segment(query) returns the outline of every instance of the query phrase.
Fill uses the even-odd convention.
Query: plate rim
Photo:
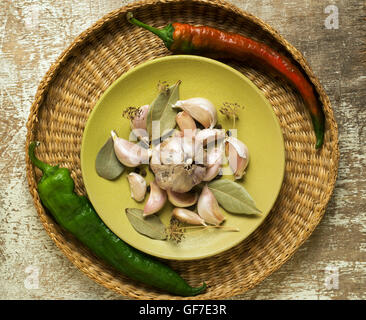
[[[121,240],[132,246],[135,249],[155,257],[168,260],[185,261],[194,261],[212,257],[229,250],[243,242],[256,230],[264,223],[274,206],[277,200],[282,187],[285,173],[286,163],[286,152],[284,138],[281,126],[278,118],[273,109],[272,105],[261,90],[247,77],[241,72],[223,62],[213,59],[201,56],[185,54],[179,54],[175,55],[169,55],[145,61],[131,68],[117,78],[102,94],[98,99],[88,116],[83,132],[80,151],[80,165],[83,181],[88,198],[94,208],[94,206],[88,192],[88,185],[83,167],[85,148],[86,133],[89,127],[91,118],[98,108],[102,101],[115,86],[121,81],[132,73],[152,64],[158,63],[162,61],[166,61],[180,59],[190,59],[198,61],[203,61],[220,66],[229,71],[234,73],[248,83],[253,90],[260,96],[270,111],[276,127],[280,134],[282,162],[280,182],[277,191],[267,212],[262,220],[243,238],[241,240],[235,241],[228,246],[217,250],[213,253],[204,254],[193,257],[170,256],[154,252],[144,248],[136,247],[130,242],[118,236],[105,222],[96,209],[95,210],[98,216],[115,235]]]

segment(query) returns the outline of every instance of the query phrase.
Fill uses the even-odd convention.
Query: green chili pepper
[[[28,149],[29,157],[33,164],[40,169],[44,174],[38,184],[38,192],[43,205],[48,209],[59,225],[71,233],[93,251],[96,255],[127,276],[133,279],[155,287],[176,295],[187,296],[193,296],[201,293],[207,288],[204,282],[200,287],[194,288],[189,286],[187,282],[168,266],[137,250],[125,243],[119,238],[103,223],[86,197],[77,195],[74,191],[74,183],[67,168],[59,168],[59,166],[51,166],[39,160],[35,155],[35,149],[38,143],[31,142]]]

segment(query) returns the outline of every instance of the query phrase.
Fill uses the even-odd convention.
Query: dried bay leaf
[[[244,214],[260,214],[261,212],[256,206],[254,201],[250,195],[243,186],[233,181],[225,179],[220,179],[209,183],[208,186],[221,206],[226,210],[231,213]]]
[[[153,239],[160,240],[166,240],[167,236],[166,231],[166,227],[161,221],[159,217],[155,215],[151,215],[143,218],[143,210],[135,208],[126,208],[125,211],[128,219],[135,230],[140,233]]]
[[[176,83],[165,90],[159,93],[155,100],[151,104],[147,116],[147,130],[151,137],[152,133],[152,123],[157,120],[160,124],[160,132],[154,132],[154,136],[158,135],[161,136],[168,131],[173,129],[176,125],[175,119],[177,112],[177,110],[171,107],[179,100],[179,87],[181,80]]]
[[[115,154],[114,150],[114,146],[113,139],[110,137],[100,150],[97,155],[95,162],[95,166],[97,174],[102,177],[109,180],[113,180],[120,176],[124,170],[124,167],[122,163],[120,163]]]

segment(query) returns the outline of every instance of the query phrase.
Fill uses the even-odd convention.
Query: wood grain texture
[[[354,0],[324,1],[278,0],[230,1],[239,7],[259,17],[274,27],[290,42],[303,53],[330,97],[338,124],[341,156],[337,184],[325,216],[310,238],[285,265],[252,290],[232,299],[366,299],[366,208],[365,202],[366,184],[366,154],[365,63],[365,14],[362,1]],[[0,273],[0,298],[5,299],[124,299],[114,293],[95,283],[79,271],[65,258],[45,232],[39,220],[30,195],[25,176],[25,162],[24,147],[26,131],[25,124],[38,84],[50,65],[75,37],[105,14],[132,1],[68,0],[56,2],[49,0],[34,1],[6,0],[0,3],[0,138],[2,142],[0,146]],[[324,9],[334,3],[339,10],[339,29],[326,29],[324,22],[328,15]],[[338,289],[326,287],[327,271],[329,267],[338,269]],[[39,287],[30,285],[32,270],[39,270]]]

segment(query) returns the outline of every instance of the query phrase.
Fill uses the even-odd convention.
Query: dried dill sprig
[[[239,105],[238,103],[233,103],[225,102],[222,104],[224,105],[219,108],[219,112],[224,115],[229,119],[232,119],[233,121],[233,128],[235,128],[235,123],[236,119],[239,119],[239,113],[240,109],[244,109],[244,106]]]
[[[130,120],[133,120],[135,117],[140,115],[142,111],[143,110],[137,107],[130,106],[124,110],[123,109],[122,117],[126,118]]]
[[[172,215],[170,222],[170,224],[168,228],[166,228],[166,232],[168,240],[172,241],[178,244],[179,243],[184,239],[186,234],[187,230],[189,230],[189,233],[195,232],[199,232],[210,229],[219,229],[233,232],[237,232],[241,231],[238,228],[226,226],[218,225],[208,225],[186,226],[182,225],[182,223],[174,217]]]
[[[170,224],[169,226],[166,230],[168,240],[172,241],[178,244],[179,243],[183,240],[185,236],[184,232],[185,232],[184,226],[183,228],[181,222],[174,217],[172,216],[170,220]]]
[[[167,81],[160,81],[160,79],[157,85],[157,88],[159,92],[164,93],[166,93],[167,94],[169,90],[169,83],[168,85]]]

